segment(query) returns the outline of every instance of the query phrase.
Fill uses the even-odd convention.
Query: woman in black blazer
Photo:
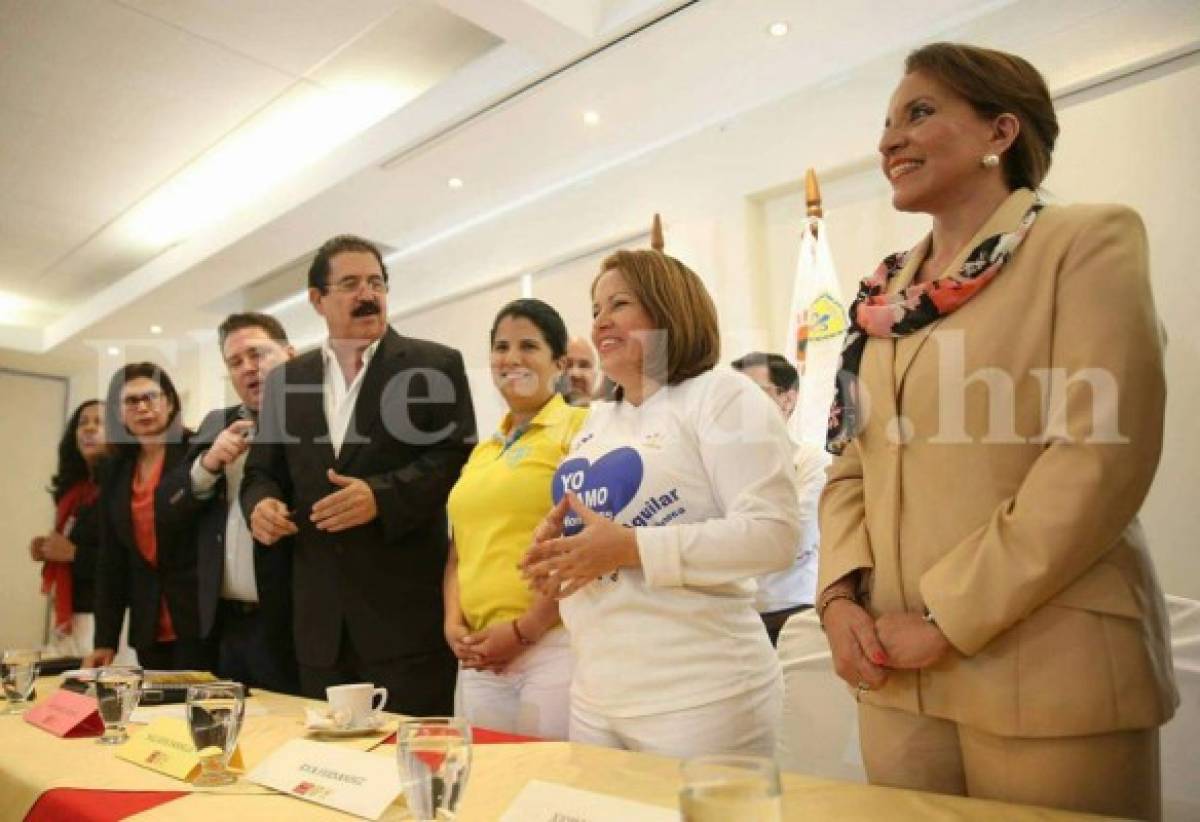
[[[113,374],[107,394],[106,429],[115,454],[105,465],[101,475],[100,558],[97,572],[95,651],[84,660],[89,667],[110,664],[117,646],[123,614],[129,608],[129,644],[136,650],[140,664],[147,669],[212,669],[210,655],[198,631],[196,544],[192,518],[175,515],[171,502],[158,492],[160,478],[185,457],[191,432],[181,425],[179,395],[166,372],[150,362],[128,364]]]

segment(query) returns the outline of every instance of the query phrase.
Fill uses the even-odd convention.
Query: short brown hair
[[[308,286],[323,292],[327,290],[330,262],[338,253],[351,252],[370,253],[377,259],[385,282],[388,280],[388,272],[379,250],[372,242],[356,235],[345,234],[333,237],[320,246],[310,266],[308,273]]]
[[[1002,159],[1006,183],[1011,190],[1022,187],[1034,189],[1041,185],[1051,165],[1051,157],[1060,129],[1048,89],[1041,74],[1026,59],[1005,52],[961,44],[940,42],[927,45],[910,53],[905,62],[905,73],[922,72],[965,100],[982,117],[993,118],[1005,113],[1015,115],[1020,123],[1019,135]]]
[[[679,261],[656,250],[620,250],[607,257],[592,285],[593,296],[596,284],[607,271],[618,270],[656,326],[666,332],[667,351],[666,362],[666,384],[674,385],[712,369],[718,363],[720,342],[717,312],[711,297],[699,276]]]
[[[280,322],[275,318],[267,314],[255,312],[243,312],[229,315],[220,325],[217,332],[219,346],[223,353],[224,345],[230,334],[243,329],[252,327],[262,329],[272,340],[286,347],[289,343],[286,332]]]

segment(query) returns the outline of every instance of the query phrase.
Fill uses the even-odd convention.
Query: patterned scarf
[[[885,293],[888,284],[903,268],[911,252],[899,252],[886,257],[872,274],[863,280],[849,310],[850,326],[844,346],[829,419],[826,450],[839,455],[859,432],[858,375],[867,342],[870,337],[903,337],[955,311],[986,287],[995,277],[1015,252],[1028,233],[1044,204],[1035,201],[1026,213],[1015,231],[989,236],[971,251],[957,274],[911,286],[893,294]]]

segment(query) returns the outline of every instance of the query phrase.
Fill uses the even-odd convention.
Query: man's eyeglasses
[[[157,405],[163,398],[163,392],[156,390],[152,390],[143,393],[126,395],[122,399],[122,403],[126,409],[135,409],[143,403],[149,406]]]
[[[373,275],[365,278],[357,277],[346,277],[330,284],[329,289],[346,294],[356,293],[365,285],[370,292],[382,294],[388,291],[389,285],[383,277]]]

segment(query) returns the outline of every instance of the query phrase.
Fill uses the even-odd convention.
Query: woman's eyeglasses
[[[137,394],[131,394],[127,395],[122,398],[122,403],[125,408],[130,410],[135,409],[140,405],[144,403],[148,406],[153,406],[158,404],[163,398],[163,392],[156,390],[152,390]]]

